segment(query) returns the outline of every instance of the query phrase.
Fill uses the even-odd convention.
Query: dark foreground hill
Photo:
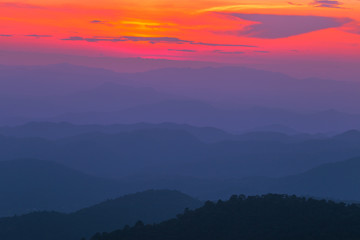
[[[267,196],[255,197],[234,196],[228,201],[224,202],[220,201],[216,203],[208,202],[201,208],[193,211],[188,211],[174,219],[153,225],[145,225],[141,222],[139,222],[131,228],[127,227],[123,229],[110,233],[96,234],[90,239],[95,240],[220,240],[233,240],[237,239],[248,240],[323,240],[351,240],[360,239],[360,210],[359,206],[342,204],[329,201],[321,201],[312,199],[298,198],[294,196],[274,195],[265,195]]]
[[[201,206],[201,202],[177,191],[159,190],[153,190],[125,196],[117,199],[107,201],[97,205],[70,214],[66,214],[54,212],[37,212],[21,216],[5,218],[0,218],[0,240],[79,240],[83,237],[90,237],[95,232],[112,231],[116,229],[121,228],[127,224],[132,225],[141,220],[147,223],[157,223],[174,217],[185,209],[188,208],[194,209]]]

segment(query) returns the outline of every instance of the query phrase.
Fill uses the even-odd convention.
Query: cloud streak
[[[99,20],[94,20],[90,21],[90,23],[95,24],[105,25],[108,26],[112,26],[112,24],[107,21]]]
[[[235,5],[228,5],[213,7],[200,10],[199,13],[210,12],[221,12],[236,11],[240,11],[250,9],[272,9],[291,8],[295,6],[290,4],[285,5],[281,5],[269,4],[270,5],[263,4],[259,5],[251,4],[239,4]]]
[[[228,51],[218,50],[214,50],[213,53],[217,53],[221,54],[232,55],[244,54],[246,52],[238,51]]]
[[[23,35],[26,37],[41,38],[49,38],[54,36],[51,35],[41,35],[35,34],[31,34],[29,35]]]
[[[335,0],[316,0],[310,4],[316,7],[333,8],[343,8],[340,6],[344,4],[340,2]]]
[[[190,53],[197,52],[196,50],[186,49],[168,49],[168,51],[182,52],[186,52]]]
[[[278,15],[256,14],[250,14],[233,13],[229,14],[226,14],[240,19],[250,21],[255,23],[250,25],[239,31],[236,31],[235,34],[248,37],[270,39],[286,38],[311,32],[331,28],[335,28],[343,26],[343,25],[352,21],[352,19],[346,18],[336,18],[315,16],[287,15]]]
[[[261,51],[253,51],[256,53],[270,53],[270,51],[266,51],[262,50],[263,51],[259,50]]]
[[[143,37],[133,36],[111,37],[96,37],[86,38],[78,36],[71,36],[71,37],[60,40],[69,41],[76,41],[99,42],[126,42],[130,41],[135,42],[147,42],[153,44],[163,43],[182,44],[200,45],[205,46],[212,46],[233,47],[245,47],[254,48],[258,46],[239,44],[222,44],[214,43],[200,42],[185,40],[177,38],[171,37]]]

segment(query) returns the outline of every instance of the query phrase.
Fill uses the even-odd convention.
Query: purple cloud
[[[136,42],[141,41],[149,42],[153,44],[158,43],[176,43],[181,44],[185,43],[189,43],[192,41],[182,40],[178,38],[168,37],[145,37],[129,36],[125,36],[122,38],[126,40],[124,41],[132,41]]]
[[[347,29],[344,31],[350,32],[348,33],[360,34],[360,22],[355,22],[355,21],[351,23],[352,24],[347,25]]]
[[[340,27],[347,23],[351,22],[352,20],[348,18],[337,18],[314,16],[304,16],[282,15],[253,14],[252,14],[231,13],[231,16],[237,17],[241,19],[250,21],[257,22],[249,26],[242,30],[235,32],[239,35],[244,35],[249,37],[269,39],[285,38],[324,29]]]
[[[78,36],[72,36],[70,37],[65,39],[61,39],[61,40],[68,41],[78,41],[97,42],[101,42],[105,41],[112,42],[124,42],[128,41],[139,42],[148,42],[152,44],[164,43],[185,44],[199,45],[208,46],[220,46],[225,47],[229,46],[234,47],[249,47],[253,48],[258,46],[249,45],[235,44],[222,44],[208,43],[192,41],[179,39],[180,38],[168,37],[141,37],[133,36],[111,37],[98,37],[86,38]]]
[[[45,38],[54,37],[51,35],[44,35],[33,34],[29,35],[23,35],[27,37],[41,38]]]
[[[113,25],[108,22],[109,21],[97,20],[93,20],[91,21],[90,22],[90,23],[95,24],[99,24],[104,25],[111,26]]]
[[[340,2],[335,0],[316,0],[310,4],[316,7],[334,8],[341,8],[341,5],[344,4]]]
[[[104,37],[98,38],[100,37],[86,38],[78,36],[72,36],[70,37],[65,39],[61,39],[61,40],[68,41],[79,41],[96,42],[106,42],[104,41],[111,42],[116,42],[127,41],[121,38]]]
[[[226,54],[231,55],[235,54],[233,55],[239,54],[243,54],[246,52],[238,51],[231,51],[231,52],[229,51],[217,50],[212,51],[215,53]]]
[[[242,47],[255,48],[258,46],[250,45],[245,45],[229,44],[215,44],[211,43],[197,42],[192,42],[191,44],[197,45],[212,46],[227,47]]]
[[[0,34],[0,37],[13,37],[13,35],[4,34]]]
[[[91,21],[90,22],[90,23],[99,24],[107,23],[105,21],[99,20],[93,20]]]
[[[183,52],[191,52],[189,53],[194,52],[198,52],[196,50],[184,49],[168,49],[168,51],[172,51]]]
[[[270,53],[270,51],[253,51],[256,53]]]

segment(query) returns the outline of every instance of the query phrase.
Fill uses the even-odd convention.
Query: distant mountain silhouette
[[[152,104],[173,99],[181,99],[183,98],[170,94],[162,93],[149,87],[134,87],[111,82],[107,82],[95,88],[85,91],[81,91],[71,94],[66,95],[55,100],[56,104],[64,106],[62,112],[73,112],[100,111],[106,112],[109,111],[115,111],[146,104]]]
[[[336,203],[329,201],[300,198],[293,196],[277,195],[253,196],[249,197],[233,195],[228,201],[206,202],[204,206],[198,209],[191,211],[187,211],[173,219],[154,225],[144,225],[141,221],[130,228],[126,228],[108,233],[97,233],[90,240],[157,240],[161,239],[182,240],[216,240],[220,239],[225,240],[241,239],[246,240],[284,240],[288,239],[299,240],[326,239],[339,239],[348,240],[360,238],[360,207],[357,205],[346,205],[342,203]]]
[[[311,135],[304,134],[294,135],[290,136],[286,134],[278,132],[262,131],[264,132],[258,131],[254,132],[249,132],[239,135],[237,139],[235,140],[250,141],[260,141],[281,142],[291,142],[309,140],[315,138],[316,140],[316,137]]]
[[[107,83],[102,83],[90,89],[79,90],[75,92],[60,94],[56,94],[50,91],[44,97],[40,94],[35,96],[16,96],[2,97],[4,98],[0,105],[1,109],[0,113],[8,115],[18,116],[26,116],[35,119],[47,118],[69,112],[105,111],[115,111],[122,110],[140,105],[148,104],[152,104],[163,101],[174,99],[181,99],[180,97],[174,96],[156,91],[148,87],[135,87],[118,84],[119,83],[105,82]]]
[[[152,190],[128,195],[92,206],[70,214],[66,214],[54,212],[36,212],[21,216],[4,218],[0,218],[0,238],[3,240],[26,240],[30,239],[45,240],[78,240],[84,237],[90,237],[94,232],[98,231],[102,232],[107,231],[111,231],[126,225],[132,225],[141,220],[147,223],[156,223],[171,218],[184,211],[185,208],[193,209],[201,206],[202,202],[191,197],[176,191],[162,190]]]
[[[149,122],[156,123],[169,122],[184,123],[193,125],[218,127],[230,131],[244,131],[270,125],[285,125],[300,132],[338,132],[360,128],[360,108],[355,104],[360,98],[356,90],[360,87],[359,83],[352,82],[311,79],[300,80],[282,74],[241,67],[226,67],[193,69],[189,68],[169,68],[140,73],[116,73],[108,70],[63,64],[45,66],[0,66],[0,78],[3,79],[0,84],[0,114],[7,117],[0,120],[0,124],[14,124],[13,119],[18,119],[17,123],[23,123],[28,120],[57,121],[70,121],[74,123],[94,123],[103,124]],[[359,114],[347,114],[338,111],[353,112]]]
[[[358,173],[360,172],[360,157],[347,160],[334,163],[325,164],[300,174],[278,178],[260,177],[236,178],[205,178],[182,176],[134,176],[126,180],[132,184],[133,188],[139,190],[149,188],[173,188],[197,197],[201,199],[213,199],[226,198],[235,193],[250,195],[274,193],[285,194],[295,194],[299,196],[307,196],[337,200],[346,201],[360,202],[360,177]]]
[[[119,78],[119,74],[111,71],[98,68],[93,68],[68,64],[53,64],[55,65],[37,66],[10,66],[0,65],[0,77],[2,80],[0,84],[0,88],[1,96],[24,96],[35,96],[39,97],[41,96],[62,95],[91,89],[100,85],[105,82],[116,82]]]
[[[108,198],[113,198],[122,194],[151,189],[176,189],[203,200],[212,199],[226,198],[235,193],[251,195],[272,193],[287,194],[293,194],[346,201],[360,201],[360,178],[358,173],[360,169],[360,158],[350,159],[350,160],[322,165],[300,174],[278,178],[258,177],[240,178],[221,176],[211,178],[195,177],[184,175],[161,175],[157,174],[147,175],[143,174],[123,177],[116,180],[109,180],[90,176],[67,168],[55,163],[37,160],[28,159],[0,162],[0,191],[4,194],[0,194],[1,207],[0,205],[0,216],[10,216],[14,214],[21,214],[33,211],[54,210],[65,212],[73,211],[96,203]]]
[[[266,192],[277,192],[282,193],[321,197],[344,200],[353,200],[360,201],[360,174],[359,176],[360,168],[360,158],[356,158],[345,161],[327,164],[318,167],[299,175],[277,179],[274,183]]]
[[[21,214],[32,211],[43,210],[53,210],[69,212],[97,203],[107,198],[118,196],[124,191],[116,181],[104,179],[87,175],[60,165],[56,163],[31,159],[20,159],[22,160],[4,161],[0,161],[0,216],[7,216],[15,214]]]
[[[119,178],[134,174],[183,175],[210,178],[265,176],[277,177],[287,175],[297,174],[323,164],[360,156],[360,139],[344,140],[342,135],[326,138],[289,136],[273,133],[257,133],[240,135],[233,139],[210,142],[201,141],[193,134],[181,129],[149,128],[111,134],[98,132],[92,132],[60,139],[51,140],[40,138],[20,138],[0,136],[0,159],[33,158],[51,160],[93,175]]]
[[[356,130],[350,130],[346,132],[338,135],[334,136],[333,140],[338,141],[343,141],[351,143],[354,142],[360,142],[360,131]]]
[[[334,111],[322,111],[314,113],[298,113],[285,110],[255,107],[247,108],[224,109],[205,102],[192,100],[187,101],[183,100],[169,100],[159,102],[152,104],[148,104],[111,112],[76,112],[68,113],[45,119],[45,121],[53,121],[57,122],[61,121],[70,122],[78,124],[109,124],[126,123],[128,124],[140,122],[158,123],[169,122],[199,126],[209,126],[219,128],[231,132],[237,132],[260,131],[269,131],[261,129],[265,125],[285,125],[298,132],[313,133],[329,133],[334,134],[352,129],[360,129],[360,115],[350,114]]]
[[[274,108],[319,110],[334,109],[352,112],[359,112],[360,108],[353,103],[359,98],[356,89],[359,89],[360,84],[355,82],[336,81],[317,79],[296,79],[283,74],[273,72],[241,67],[223,67],[217,68],[209,67],[207,68],[196,69],[186,68],[182,69],[174,68],[162,69],[136,74],[131,74],[127,76],[128,81],[136,86],[148,86],[163,92],[174,93],[208,102],[226,102],[233,106],[236,103],[246,103],[251,106],[261,106],[270,108]]]
[[[210,105],[199,104],[198,102],[175,102],[171,101],[142,106],[116,112],[98,112],[76,113],[71,113],[49,119],[52,121],[67,121],[80,124],[89,123],[112,124],[120,122],[127,123],[139,122],[144,121],[153,123],[170,122],[202,126],[212,126],[233,132],[248,131],[248,129],[256,129],[270,123],[288,124],[297,131],[314,133],[323,132],[339,132],[348,130],[354,128],[359,128],[360,115],[350,115],[339,113],[335,113],[334,119],[326,113],[323,117],[319,112],[316,116],[311,114],[296,114],[291,112],[268,109],[261,109],[257,108],[241,110],[225,110],[214,107]],[[337,120],[338,115],[343,120]]]
[[[91,123],[110,124],[123,123],[146,122],[153,123],[172,122],[180,124],[187,124],[201,126],[212,126],[221,128],[224,122],[218,120],[219,116],[222,118],[226,118],[228,114],[225,110],[219,109],[205,102],[192,100],[169,100],[151,104],[151,103],[111,112],[74,112],[61,115],[48,119],[48,121],[64,121],[82,124]]]
[[[0,127],[0,134],[7,136],[20,137],[37,137],[49,139],[57,139],[74,136],[87,133],[105,133],[112,134],[144,129],[160,129],[183,130],[206,142],[213,142],[225,140],[237,139],[238,135],[231,134],[219,129],[211,127],[198,127],[185,124],[166,123],[154,124],[147,123],[125,124],[103,125],[98,125],[94,124],[90,125],[77,125],[65,122],[54,123],[52,122],[29,122],[27,124],[9,127]]]
[[[267,125],[258,127],[253,129],[249,129],[248,132],[274,132],[283,133],[288,135],[292,135],[301,134],[301,133],[294,129],[286,126],[287,125],[273,124],[271,125]]]

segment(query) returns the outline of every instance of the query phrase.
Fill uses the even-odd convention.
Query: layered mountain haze
[[[106,199],[116,197],[125,192],[117,181],[91,176],[52,162],[33,159],[19,159],[21,160],[4,161],[0,161],[0,188],[2,193],[0,196],[1,207],[0,208],[0,216],[11,216],[15,214],[22,214],[30,212],[43,210],[69,212],[97,203]]]
[[[344,161],[322,165],[299,174],[277,178],[263,177],[233,178],[204,178],[184,176],[158,176],[154,175],[140,176],[134,176],[121,181],[127,181],[127,185],[132,185],[134,189],[164,188],[177,189],[202,199],[208,199],[215,200],[228,198],[234,193],[240,193],[248,195],[266,194],[271,193],[286,194],[323,199],[329,199],[338,201],[355,202],[360,202],[360,194],[358,188],[360,178],[358,174],[359,170],[360,159],[357,158]]]
[[[51,139],[58,139],[90,133],[101,133],[112,134],[124,132],[130,132],[135,130],[156,129],[183,130],[193,135],[202,141],[207,142],[215,142],[225,140],[238,139],[241,135],[232,134],[220,129],[209,127],[197,127],[185,124],[178,124],[167,122],[168,123],[153,124],[147,123],[125,124],[101,125],[97,124],[89,125],[79,125],[66,122],[55,123],[53,122],[30,122],[24,125],[0,127],[0,134],[6,136],[25,138],[27,137]],[[308,138],[312,138],[310,134]]]
[[[58,122],[65,121],[80,124],[114,124],[119,122],[128,124],[136,122],[142,122],[144,118],[148,122],[153,123],[172,122],[182,124],[188,124],[198,126],[209,126],[218,128],[235,133],[253,131],[253,130],[262,131],[262,128],[273,125],[282,125],[286,128],[291,128],[298,132],[310,133],[314,134],[319,133],[330,134],[334,134],[353,129],[360,129],[359,125],[360,115],[343,113],[332,110],[312,113],[298,113],[281,109],[273,109],[258,107],[241,109],[225,109],[212,105],[197,101],[167,101],[153,104],[140,106],[116,112],[99,112],[73,113],[65,114],[46,120]],[[269,131],[279,131],[277,129]]]
[[[11,116],[25,116],[31,119],[47,119],[52,116],[56,116],[60,114],[70,112],[105,111],[116,111],[140,105],[149,104],[171,99],[179,99],[177,97],[166,94],[159,93],[153,89],[127,86],[123,86],[118,84],[108,82],[110,83],[104,83],[90,90],[84,90],[74,93],[59,95],[49,93],[49,96],[35,97],[14,97],[4,98],[1,107],[3,113]]]
[[[1,73],[6,81],[2,81],[3,86],[0,112],[4,117],[0,123],[7,125],[26,122],[30,120],[45,121],[66,121],[82,124],[109,124],[146,122],[157,123],[168,122],[183,123],[201,126],[210,126],[238,132],[259,128],[269,125],[284,125],[300,132],[338,132],[359,128],[360,111],[353,103],[359,100],[356,90],[359,86],[354,82],[313,79],[301,80],[292,78],[282,74],[238,67],[187,69],[176,68],[129,74],[112,72],[107,70],[75,66],[65,64],[37,67],[2,67]]]
[[[1,87],[1,96],[31,96],[36,97],[56,95],[62,95],[91,89],[100,85],[105,82],[114,82],[119,78],[117,73],[99,68],[93,68],[76,65],[66,64],[53,64],[55,65],[33,66],[14,66],[0,65]]]
[[[237,104],[241,106],[247,106],[251,105],[292,109],[324,110],[332,108],[344,110],[359,111],[353,104],[348,105],[356,96],[356,90],[359,86],[357,82],[335,81],[319,79],[296,79],[280,73],[259,70],[241,67],[219,67],[221,68],[183,69],[163,69],[142,73],[129,75],[126,77],[140,86],[150,86],[161,91],[181,94],[188,97],[196,97],[204,101],[217,102],[225,102],[231,105]],[[340,96],[341,101],[334,99],[339,99]]]
[[[359,173],[360,169],[360,158],[356,158],[345,161],[327,164],[318,167],[297,176],[287,177],[276,181],[273,187],[269,188],[266,192],[275,192],[291,194],[303,195],[321,197],[344,200],[356,200],[360,199],[360,191],[358,187],[360,183]]]
[[[30,157],[51,160],[88,173],[101,176],[118,178],[134,174],[165,174],[186,175],[204,177],[224,177],[281,176],[298,173],[322,164],[360,156],[360,150],[357,146],[360,142],[360,133],[355,131],[331,137],[304,135],[287,136],[283,134],[265,133],[248,133],[237,136],[231,135],[210,141],[205,134],[201,140],[201,134],[197,133],[198,136],[184,129],[168,128],[157,128],[152,127],[114,133],[90,132],[58,139],[45,139],[34,136],[30,137],[18,137],[4,136],[0,138],[1,145],[0,159],[4,160]]]
[[[149,189],[177,189],[203,200],[208,199],[216,200],[221,199],[226,199],[234,193],[240,193],[249,195],[273,193],[286,194],[295,194],[302,196],[330,199],[338,201],[360,202],[360,194],[357,187],[359,183],[360,160],[357,158],[344,161],[323,165],[300,174],[278,178],[253,177],[249,178],[203,178],[177,175],[144,175],[125,177],[115,180],[90,176],[50,162],[28,159],[5,162],[1,162],[1,180],[0,191],[2,191],[0,212],[1,216],[8,216],[19,215],[34,211],[54,210],[64,212],[71,212],[92,205],[110,198],[115,198],[121,195]]]
[[[231,0],[172,1],[168,0],[104,0],[100,1],[70,0],[0,0],[0,240],[233,240],[237,239],[252,240],[359,240],[360,166],[360,14],[360,0],[334,1],[309,0],[305,1],[253,0],[248,2]]]

